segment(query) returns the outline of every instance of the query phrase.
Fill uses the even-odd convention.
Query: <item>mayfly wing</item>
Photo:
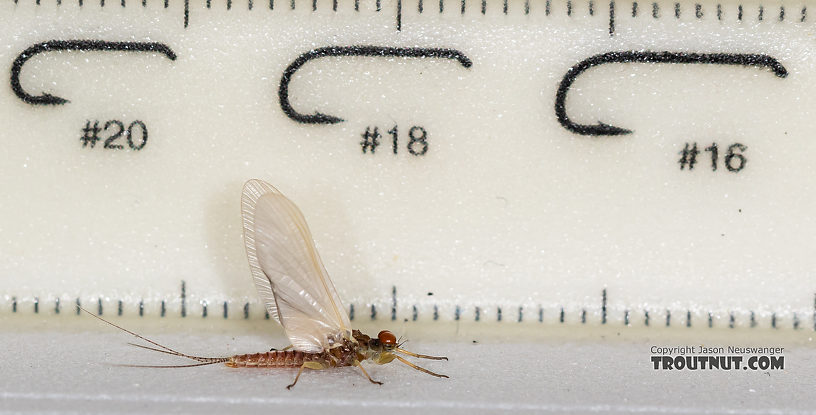
[[[268,183],[253,178],[244,185],[242,196],[242,213],[245,245],[254,282],[270,315],[281,324],[295,349],[308,352],[318,352],[331,347],[332,343],[350,332],[350,323],[341,301],[320,259],[304,217],[296,205]]]

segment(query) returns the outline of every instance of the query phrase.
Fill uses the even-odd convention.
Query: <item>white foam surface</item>
[[[386,383],[381,386],[372,385],[354,369],[349,368],[305,373],[292,391],[284,388],[294,378],[295,370],[231,369],[220,365],[182,369],[152,369],[119,367],[112,364],[175,364],[184,362],[127,346],[128,336],[95,328],[89,330],[25,330],[3,335],[4,360],[0,382],[0,413],[190,413],[205,414],[262,412],[316,414],[372,411],[394,413],[501,413],[814,414],[812,383],[816,363],[807,334],[779,339],[743,332],[727,337],[717,333],[706,336],[666,337],[636,336],[614,330],[592,334],[564,336],[530,342],[517,342],[512,335],[501,340],[474,330],[455,338],[449,334],[408,342],[412,351],[449,355],[449,362],[421,362],[428,368],[449,375],[451,379],[437,379],[398,364],[366,366],[371,376]],[[685,344],[730,345],[750,344],[785,347],[785,369],[772,371],[655,371],[649,359],[651,345],[672,346]],[[211,355],[263,351],[286,341],[277,336],[198,333],[184,329],[175,333],[148,331],[153,338],[183,351]]]

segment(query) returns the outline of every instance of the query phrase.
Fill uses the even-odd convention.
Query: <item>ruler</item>
[[[0,63],[6,67],[0,118],[0,314],[74,316],[77,302],[108,316],[264,318],[264,309],[254,292],[242,244],[239,204],[242,182],[257,177],[275,185],[303,209],[324,261],[353,319],[647,326],[651,327],[816,329],[814,145],[810,126],[816,106],[813,18],[806,2],[471,0],[234,0],[230,1],[22,0],[0,3]]]

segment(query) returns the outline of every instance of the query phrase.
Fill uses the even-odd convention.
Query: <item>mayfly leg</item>
[[[401,357],[397,355],[394,355],[399,361],[415,369],[434,376],[442,378],[450,378],[446,375],[438,374],[436,373],[416,365]]]
[[[370,382],[376,384],[381,385],[384,383],[377,381],[373,380],[367,372],[362,365],[360,361],[356,360],[355,359],[354,364],[354,365],[360,368],[360,369]]]
[[[443,356],[432,356],[414,353],[400,348],[396,348],[395,350],[401,353],[414,357],[433,360],[448,360],[448,358]]]
[[[295,378],[292,384],[288,385],[286,389],[291,389],[298,382],[299,378],[305,369],[307,368],[315,370],[321,370],[327,368],[323,363],[315,361],[308,361],[310,362],[305,362],[301,365]]]

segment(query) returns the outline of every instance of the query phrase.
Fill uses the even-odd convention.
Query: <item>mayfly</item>
[[[245,246],[253,280],[270,316],[283,326],[291,345],[285,349],[226,357],[208,357],[194,356],[178,352],[105,320],[85,310],[87,313],[158,347],[130,344],[146,349],[191,359],[199,363],[159,367],[188,367],[224,363],[227,367],[299,368],[294,380],[287,388],[293,387],[305,369],[319,370],[338,367],[357,366],[371,383],[383,384],[372,379],[360,363],[368,359],[377,364],[385,364],[397,360],[415,369],[437,377],[448,378],[414,364],[399,354],[425,359],[444,360],[448,358],[418,354],[405,350],[392,332],[383,330],[374,338],[350,328],[349,318],[319,256],[304,217],[296,205],[271,185],[261,180],[253,179],[244,184],[241,203]]]

